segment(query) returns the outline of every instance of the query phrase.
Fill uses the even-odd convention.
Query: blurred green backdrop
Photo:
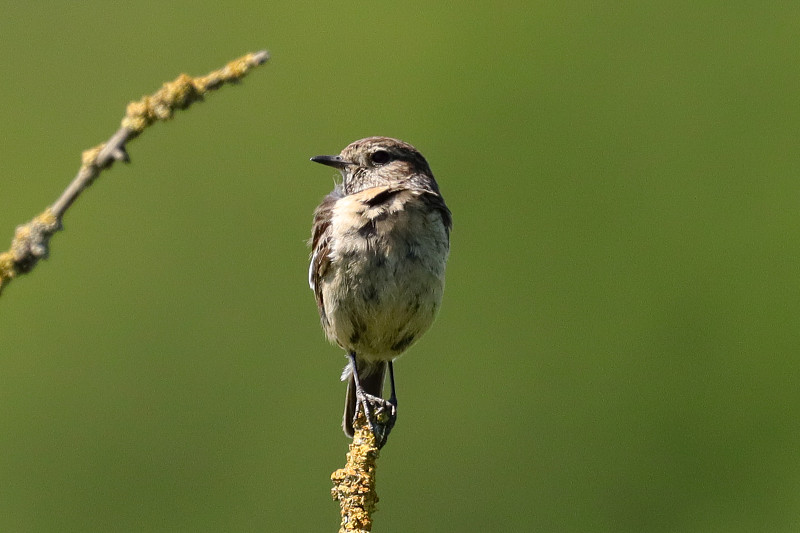
[[[455,217],[445,303],[436,326],[398,365],[401,417],[378,467],[380,504],[375,531],[717,532],[800,531],[800,397],[799,136],[800,4],[737,2],[500,2],[449,7],[429,2],[85,2],[6,2],[0,12],[0,62],[3,66],[0,162],[0,228],[9,243],[14,229],[52,202],[76,172],[81,151],[104,140],[116,129],[126,104],[182,73],[203,74],[244,53],[268,47],[274,58],[237,87],[227,88],[128,145],[133,162],[104,174],[69,212],[48,261],[7,288],[0,301],[0,529],[4,531],[336,531],[339,508],[330,500],[328,475],[343,464],[347,442],[338,429],[344,388],[337,378],[346,358],[323,339],[306,275],[311,211],[333,185],[333,172],[308,163],[311,155],[333,153],[357,138],[378,134],[406,139],[427,155]]]

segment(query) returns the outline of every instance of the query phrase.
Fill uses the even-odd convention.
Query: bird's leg
[[[377,398],[364,392],[359,379],[357,362],[356,361],[356,354],[353,352],[348,352],[348,357],[350,360],[351,370],[356,389],[356,398],[357,402],[356,409],[356,416],[359,404],[362,407],[365,417],[372,433],[377,436],[374,420],[373,411],[369,401]]]
[[[389,400],[388,400],[390,404],[394,406],[396,411],[398,404],[396,393],[395,382],[394,378],[393,365],[393,361],[389,361],[388,364],[390,382],[391,392]]]
[[[386,443],[388,436],[396,421],[396,398],[394,392],[394,386],[393,373],[391,378],[392,386],[392,400],[388,401],[380,397],[369,394],[364,391],[362,387],[359,379],[355,353],[349,351],[348,355],[352,369],[353,377],[356,389],[356,398],[357,402],[356,411],[356,416],[359,404],[362,408],[366,419],[371,432],[375,438],[378,448],[382,448]],[[391,362],[390,364],[390,374],[392,371]]]
[[[385,443],[391,430],[395,424],[397,417],[397,407],[398,403],[397,399],[393,368],[393,362],[389,360],[388,364],[391,392],[389,400],[380,399],[381,403],[380,407],[376,411],[376,418],[382,426],[382,434],[378,445],[380,449]]]

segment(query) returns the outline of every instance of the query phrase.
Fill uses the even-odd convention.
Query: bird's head
[[[337,168],[343,176],[343,188],[345,194],[352,194],[373,187],[391,185],[400,185],[412,188],[421,188],[438,193],[438,187],[428,164],[424,157],[411,144],[388,137],[370,137],[356,141],[345,147],[339,155],[311,157],[311,161]]]

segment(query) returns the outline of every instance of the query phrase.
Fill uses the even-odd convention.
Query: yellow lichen
[[[347,455],[347,463],[345,467],[334,472],[331,477],[334,486],[331,492],[333,499],[340,503],[341,511],[341,518],[340,533],[358,533],[372,531],[372,515],[376,510],[379,499],[375,489],[376,462],[379,456],[379,450],[374,436],[360,410],[358,415],[354,421],[355,434]]]
[[[245,76],[252,68],[262,63],[266,58],[265,53],[254,53],[234,60],[222,68],[212,72],[205,76],[193,77],[186,74],[181,74],[173,81],[163,84],[161,88],[153,94],[145,96],[139,101],[128,104],[121,126],[133,132],[139,133],[155,121],[171,119],[176,109],[184,109],[194,102],[202,99],[205,93],[210,90],[218,88],[221,84],[238,80]]]

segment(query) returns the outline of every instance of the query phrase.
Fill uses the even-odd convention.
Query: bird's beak
[[[345,160],[339,155],[333,156],[325,155],[321,155],[310,158],[311,161],[336,168],[340,170],[351,164],[350,162]]]

